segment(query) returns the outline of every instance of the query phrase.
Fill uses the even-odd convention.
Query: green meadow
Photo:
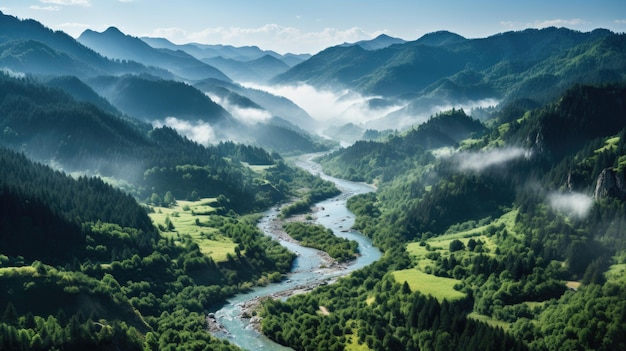
[[[227,260],[229,254],[235,254],[235,248],[237,245],[229,238],[223,235],[216,229],[211,227],[209,221],[209,215],[213,214],[217,209],[211,205],[217,200],[213,198],[205,198],[197,201],[177,201],[176,205],[168,207],[152,207],[153,211],[149,215],[153,222],[159,229],[162,236],[176,240],[188,237],[198,244],[202,253],[210,257],[216,262],[222,262]],[[171,225],[167,224],[171,221]]]

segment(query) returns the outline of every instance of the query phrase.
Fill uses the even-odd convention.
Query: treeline
[[[308,224],[299,222],[289,222],[284,224],[285,231],[294,239],[300,241],[300,244],[306,247],[311,247],[326,252],[331,257],[340,262],[345,262],[354,259],[358,251],[358,243],[354,241],[338,237],[331,230],[319,225]]]

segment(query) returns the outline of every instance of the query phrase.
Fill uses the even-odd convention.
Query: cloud
[[[86,29],[90,27],[88,24],[72,22],[64,22],[66,23],[59,24],[58,27],[63,28],[73,28]]]
[[[3,67],[5,68],[1,68],[0,71],[1,72],[4,74],[13,78],[19,78],[19,79],[27,77],[26,76],[26,74],[22,72],[16,72],[14,71],[9,68]]]
[[[574,27],[589,24],[588,22],[582,19],[576,18],[574,19],[555,19],[539,21],[535,21],[533,24],[529,26],[536,28],[557,27]]]
[[[626,19],[619,19],[612,21],[616,24],[622,25],[626,25]]]
[[[58,6],[45,6],[33,5],[29,8],[33,10],[44,11],[59,11],[61,8]]]
[[[325,28],[319,31],[304,31],[298,28],[273,24],[266,24],[259,27],[211,27],[195,32],[188,32],[179,28],[159,28],[150,33],[144,35],[153,37],[163,36],[172,41],[178,43],[197,42],[210,44],[214,43],[227,44],[237,46],[249,46],[253,45],[265,48],[269,48],[284,53],[288,52],[299,53],[314,53],[323,49],[346,42],[352,42],[374,38],[384,31],[368,32],[358,27],[353,27],[345,29]]]
[[[87,7],[91,6],[89,0],[39,0],[41,3],[48,4],[67,6],[79,5],[80,6]]]
[[[481,171],[489,167],[505,163],[514,160],[518,158],[527,156],[528,152],[524,149],[515,147],[509,147],[501,149],[496,149],[478,152],[462,152],[456,155],[455,159],[459,162],[458,168],[463,171],[469,170],[472,171]]]
[[[398,106],[390,106],[378,109],[374,109],[370,108],[368,103],[373,97],[367,97],[357,93],[346,90],[342,90],[334,91],[319,89],[307,84],[272,86],[261,86],[249,83],[242,83],[242,85],[252,88],[266,91],[274,95],[282,96],[292,101],[307,112],[312,118],[323,124],[326,128],[332,126],[339,126],[350,122],[358,125],[362,125],[372,120],[377,119],[398,108]]]
[[[210,124],[199,120],[195,122],[185,120],[181,120],[175,117],[168,117],[163,121],[154,121],[153,124],[154,128],[165,126],[175,129],[178,133],[187,137],[187,138],[205,146],[218,142],[215,136],[213,129]]]
[[[254,108],[244,108],[236,105],[230,104],[228,100],[221,98],[215,95],[207,94],[211,100],[222,106],[225,109],[234,117],[240,121],[246,123],[250,124],[254,124],[260,122],[265,122],[271,119],[272,115],[268,111],[260,109]]]
[[[590,209],[593,204],[593,200],[590,196],[580,193],[551,193],[547,198],[549,203],[552,208],[568,216],[573,216],[583,218],[588,214]]]

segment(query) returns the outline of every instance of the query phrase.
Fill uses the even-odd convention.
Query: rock
[[[622,200],[626,200],[626,179],[623,172],[618,172],[612,168],[605,168],[598,177],[594,193],[594,198],[599,199],[609,197],[614,197]]]

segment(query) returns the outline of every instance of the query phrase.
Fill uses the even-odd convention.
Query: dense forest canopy
[[[397,110],[379,117],[389,128],[380,132],[365,125],[323,126],[333,138],[364,139],[316,158],[328,175],[376,185],[376,191],[350,198],[347,206],[356,216],[354,225],[384,253],[381,259],[334,282],[283,300],[265,299],[256,313],[263,333],[278,343],[300,350],[626,350],[626,84],[624,35],[600,29],[584,33],[561,27],[505,33],[473,40],[443,30],[410,42],[381,36],[389,45],[376,46],[374,41],[331,47],[296,65],[284,65],[274,82],[302,81],[319,87],[338,86],[374,96],[368,102],[370,108],[396,106]],[[323,141],[312,132],[319,124],[291,100],[238,84],[183,51],[149,48],[141,40],[110,30],[118,39],[172,60],[184,59],[211,74],[196,82],[186,81],[156,60],[151,67],[125,59],[111,60],[82,45],[64,32],[50,30],[37,22],[0,14],[0,219],[0,350],[238,350],[234,345],[209,333],[207,315],[235,294],[285,279],[296,256],[256,227],[262,211],[281,203],[279,218],[293,220],[280,228],[304,245],[324,250],[341,263],[360,255],[358,245],[299,218],[313,219],[315,203],[341,193],[334,184],[292,165],[286,155],[325,151],[336,141]],[[160,121],[174,115],[193,126],[211,127],[203,145]],[[492,107],[432,109],[437,106],[455,106],[484,99],[494,102]],[[242,110],[252,110],[268,119],[251,123],[233,117]],[[427,110],[431,116],[422,123],[402,130],[398,119],[417,121]],[[247,144],[214,137],[236,135]]]

